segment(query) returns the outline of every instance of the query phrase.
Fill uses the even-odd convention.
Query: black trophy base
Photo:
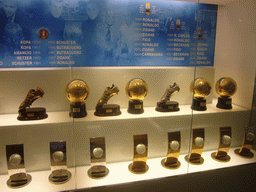
[[[206,100],[204,99],[198,99],[194,98],[193,101],[191,108],[194,110],[200,111],[204,111],[207,110],[206,104]]]
[[[129,102],[128,111],[127,109],[128,113],[135,114],[140,114],[144,113],[143,105],[143,101],[139,100],[129,100]]]
[[[232,99],[228,97],[227,98],[223,97],[218,97],[218,101],[216,107],[222,109],[232,109]]]
[[[168,101],[165,103],[158,102],[157,105],[157,107],[155,109],[156,111],[161,112],[173,112],[178,111],[180,110],[179,105],[179,103],[175,101]]]
[[[87,116],[86,107],[85,103],[79,104],[81,103],[73,104],[74,103],[70,104],[70,111],[69,116],[75,118],[81,118]]]
[[[96,110],[94,114],[97,116],[116,116],[121,114],[120,107],[119,105],[115,104],[105,104],[107,105],[97,106],[96,105]]]
[[[19,117],[18,115],[17,119],[22,121],[33,120],[38,120],[47,118],[48,116],[46,112],[46,109],[44,108],[26,108],[26,109],[19,111]]]

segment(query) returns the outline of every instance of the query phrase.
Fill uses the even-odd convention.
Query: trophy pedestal
[[[179,103],[174,101],[168,101],[165,103],[158,102],[157,105],[158,106],[154,109],[157,111],[162,112],[173,112],[181,110],[179,108]]]
[[[232,99],[228,97],[218,97],[218,101],[216,106],[217,108],[226,109],[232,109]]]
[[[108,175],[109,171],[108,168],[102,165],[99,165],[91,167],[88,171],[88,175],[90,178],[97,179],[97,178],[99,179],[104,177]]]
[[[25,120],[23,121],[30,120],[38,120],[47,118],[49,116],[46,113],[46,109],[44,108],[26,108],[26,109],[19,111],[19,116],[16,118],[19,120]]]
[[[226,154],[228,153],[223,152],[220,154],[214,152],[214,153],[211,154],[211,157],[215,160],[221,162],[229,162],[231,158],[230,157],[230,156]]]
[[[56,184],[62,184],[68,182],[71,178],[71,174],[68,170],[64,169],[62,169],[53,171],[52,172],[49,176],[49,178],[48,178],[51,183]]]
[[[25,186],[30,183],[32,178],[31,179],[31,175],[24,173],[16,173],[18,174],[11,175],[7,182],[8,187],[13,188],[20,188]]]
[[[146,173],[149,169],[149,166],[145,163],[147,162],[141,161],[136,161],[134,162],[130,164],[129,164],[128,168],[130,172],[137,174],[142,174]]]
[[[164,159],[166,158],[162,159],[161,164],[162,166],[168,169],[178,169],[181,165],[180,161],[178,161],[178,159],[174,157],[170,157],[172,158]]]
[[[251,149],[243,148],[241,149],[237,149],[234,151],[236,155],[240,156],[241,157],[249,159],[254,157],[254,154],[249,150]]]
[[[69,115],[70,117],[79,118],[85,117],[87,115],[86,108],[86,107],[85,103],[79,104],[81,103],[75,103],[73,104],[74,103],[70,104],[70,111]]]
[[[136,114],[142,114],[144,112],[143,105],[143,101],[139,100],[129,100],[129,106],[127,111],[129,112],[127,113]]]
[[[94,115],[99,116],[116,116],[121,114],[120,107],[119,105],[115,104],[105,104],[107,105],[97,106],[96,105],[96,110],[94,114]]]
[[[203,99],[200,99],[194,98],[193,101],[191,108],[194,110],[200,111],[204,111],[207,110],[206,104],[206,100],[202,98]]]
[[[185,156],[185,160],[189,163],[196,165],[200,165],[204,163],[204,159],[202,158],[200,154],[191,153],[191,155],[187,155]]]

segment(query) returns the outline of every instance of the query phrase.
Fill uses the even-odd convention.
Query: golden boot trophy
[[[19,115],[17,118],[19,120],[35,120],[44,119],[48,117],[48,116],[46,113],[46,109],[42,107],[30,108],[30,104],[31,106],[33,102],[44,95],[44,91],[41,88],[37,87],[37,89],[30,89],[25,99],[21,104],[18,111]]]
[[[113,84],[112,87],[107,87],[104,92],[102,96],[98,102],[96,106],[96,110],[94,114],[97,116],[114,116],[119,115],[121,114],[120,107],[119,105],[115,104],[107,104],[108,100],[113,96],[117,94],[118,94],[119,90],[118,87]]]

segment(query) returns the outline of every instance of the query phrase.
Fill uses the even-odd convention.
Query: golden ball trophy
[[[190,91],[193,95],[194,96],[191,108],[194,110],[200,111],[204,111],[207,110],[206,103],[206,99],[205,99],[211,92],[211,84],[205,79],[200,77],[200,78],[195,79],[191,84],[190,87]]]
[[[148,93],[148,87],[145,81],[141,79],[137,78],[130,80],[127,84],[125,90],[130,100],[129,99],[128,113],[135,114],[140,114],[144,112],[143,105],[143,100],[146,96]]]
[[[162,96],[161,101],[157,102],[157,107],[155,109],[156,111],[163,112],[170,112],[179,111],[179,103],[175,101],[169,101],[171,96],[177,92],[181,91],[180,90],[180,88],[175,82],[173,85],[169,85],[165,92],[166,93]]]
[[[218,97],[218,101],[216,106],[217,108],[226,109],[232,109],[232,100],[231,96],[232,96],[236,93],[237,89],[237,86],[236,81],[229,77],[224,77],[222,78],[221,78],[216,82],[215,89],[217,93],[220,97]]]
[[[65,91],[67,97],[71,103],[70,106],[70,111],[69,115],[72,117],[77,118],[85,117],[87,115],[86,108],[84,101],[88,98],[90,91],[88,86],[84,81],[76,79],[76,80],[71,81],[67,86]]]
[[[46,112],[46,109],[42,107],[36,107],[30,108],[30,104],[31,106],[33,102],[44,95],[44,91],[41,88],[37,87],[37,89],[30,89],[24,101],[20,104],[18,112],[19,114],[20,115],[16,118],[19,120],[38,120],[47,118],[48,116]]]
[[[119,90],[118,87],[113,84],[112,87],[107,87],[104,92],[102,96],[98,102],[96,106],[96,110],[94,114],[97,116],[114,116],[119,115],[121,114],[120,107],[119,105],[115,104],[107,104],[108,100],[113,96],[117,94],[118,94]]]

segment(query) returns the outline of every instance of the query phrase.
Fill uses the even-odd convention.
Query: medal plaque
[[[145,134],[143,135],[135,135],[133,136],[134,140],[134,152],[133,163],[130,164],[129,167],[128,166],[130,172],[137,174],[143,174],[147,172],[149,168],[147,164],[146,165],[147,160],[148,150],[148,142],[147,135]]]
[[[161,161],[162,166],[168,169],[175,169],[179,168],[181,164],[180,163],[178,160],[180,153],[180,146],[181,142],[180,131],[176,131],[178,132],[169,132],[168,135],[168,146],[167,157]]]
[[[193,164],[198,165],[203,164],[204,160],[201,156],[203,151],[204,143],[204,128],[199,128],[197,129],[193,129],[192,144],[192,146],[191,151],[189,155],[185,156],[185,160],[190,163]]]
[[[222,162],[229,162],[230,160],[230,156],[228,154],[229,148],[230,150],[231,140],[231,127],[221,127],[220,130],[220,137],[219,148],[217,152],[216,153],[212,153],[211,155],[213,159]]]
[[[97,138],[90,138],[90,149],[91,163],[91,167],[88,171],[88,176],[91,178],[95,179],[99,179],[103,178],[107,176],[109,172],[108,168],[106,166],[106,155],[105,142],[105,138],[103,137],[99,137]]]
[[[59,142],[50,142],[50,151],[51,169],[52,173],[49,176],[49,181],[54,184],[62,184],[68,182],[71,178],[71,174],[67,169],[67,164],[66,147],[66,143],[65,141],[61,141]]]
[[[7,161],[8,173],[10,177],[7,182],[8,187],[13,188],[20,188],[25,186],[30,183],[32,178],[31,177],[30,175],[26,173],[25,166],[24,157],[23,144],[19,144],[17,145],[6,145],[6,151]]]
[[[251,125],[247,127],[246,126],[246,130],[244,136],[242,147],[240,149],[236,149],[235,151],[235,155],[236,154],[241,157],[248,158],[253,158],[254,156],[254,155],[251,151],[253,144],[255,140],[255,135],[256,125]]]

